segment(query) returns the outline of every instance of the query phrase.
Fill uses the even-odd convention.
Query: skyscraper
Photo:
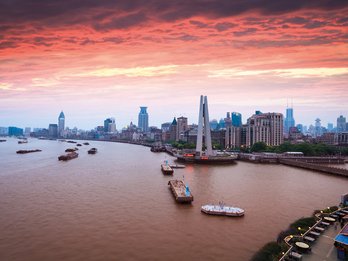
[[[263,142],[270,146],[278,146],[283,143],[283,115],[280,113],[257,113],[250,117],[247,122],[248,126],[246,136],[246,145],[251,146],[257,142]]]
[[[48,132],[48,136],[51,138],[57,138],[58,136],[58,125],[56,124],[49,124]]]
[[[58,122],[58,137],[63,137],[63,133],[65,128],[65,116],[62,110],[60,114],[59,113]]]
[[[104,120],[104,132],[113,133],[117,132],[116,131],[116,127],[115,118],[106,118],[108,119]]]
[[[142,130],[140,131],[147,132],[148,130],[148,116],[149,118],[147,111],[147,107],[140,107],[140,111],[138,117],[138,127]]]
[[[337,132],[342,132],[346,130],[346,118],[341,115],[339,115],[341,116],[337,118]]]
[[[287,108],[286,111],[286,118],[284,120],[284,132],[285,134],[289,134],[289,130],[290,128],[295,126],[295,121],[293,115],[293,108]]]
[[[185,133],[188,129],[188,119],[185,117],[181,117],[177,118],[177,136],[176,140],[184,140],[185,138]]]
[[[240,113],[236,112],[232,112],[232,126],[237,127],[241,127],[242,125],[242,115]]]

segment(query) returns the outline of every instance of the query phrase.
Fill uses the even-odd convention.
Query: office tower
[[[175,119],[175,116],[170,126],[170,141],[176,141],[178,129],[176,117]]]
[[[296,126],[298,130],[302,133],[304,133],[304,126],[301,124],[297,124]]]
[[[327,129],[330,133],[332,131],[334,127],[333,128],[333,123],[328,123],[327,128]]]
[[[6,127],[0,127],[0,136],[7,136],[9,132],[8,128]]]
[[[211,130],[215,130],[219,129],[219,125],[218,127],[219,124],[217,120],[216,119],[212,119],[214,120],[210,121],[210,126]]]
[[[339,115],[341,116],[337,118],[337,132],[341,132],[346,131],[346,118],[341,115]]]
[[[108,118],[104,120],[104,132],[108,132],[109,130],[109,124],[113,122],[112,121],[111,118]]]
[[[185,140],[185,133],[188,129],[188,119],[185,117],[180,117],[178,118],[177,119],[177,135],[176,140]]]
[[[321,121],[318,117],[315,121],[314,133],[314,137],[317,137],[322,135],[322,132]]]
[[[48,136],[51,138],[57,138],[58,136],[58,125],[56,124],[49,124],[48,132]]]
[[[148,119],[149,117],[147,111],[147,107],[140,107],[140,111],[138,117],[138,128],[140,128],[142,132],[147,132],[148,130]]]
[[[270,146],[278,146],[283,143],[283,115],[280,113],[262,113],[258,111],[254,115],[249,118],[247,122],[246,145],[250,147],[257,142],[263,142]]]
[[[287,108],[286,111],[286,117],[284,121],[284,132],[285,134],[289,134],[289,130],[290,128],[295,126],[295,121],[293,115],[293,108]]]
[[[211,138],[211,132],[210,128],[209,119],[208,105],[207,96],[205,96],[201,95],[200,100],[199,114],[198,125],[197,139],[196,148],[196,154],[197,156],[201,156],[203,151],[203,133],[205,138],[206,154],[207,156],[211,156],[213,155]]]
[[[29,127],[25,127],[24,132],[24,136],[29,137],[31,132],[31,128]]]
[[[116,131],[116,127],[115,118],[106,118],[108,119],[104,120],[104,132],[111,133],[115,133]]]
[[[241,127],[242,125],[242,115],[240,113],[236,112],[232,112],[232,126],[237,127]]]
[[[65,127],[65,116],[62,110],[60,114],[59,113],[58,122],[58,137],[63,137],[63,135]]]
[[[9,127],[8,128],[8,135],[11,136],[23,136],[23,129],[11,126]]]

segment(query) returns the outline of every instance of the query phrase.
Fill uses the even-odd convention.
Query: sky
[[[189,118],[189,124],[197,123],[199,99],[200,94],[208,96],[210,119],[224,118],[227,112],[242,112],[244,122],[256,111],[285,113],[287,105],[293,106],[296,123],[313,124],[316,118],[320,118],[324,126],[329,122],[336,124],[337,116],[342,115],[348,118],[348,1],[311,0],[305,1],[231,0],[120,0],[116,1],[102,0],[32,0],[2,0],[0,4],[0,126],[37,127],[48,127],[48,123],[56,123],[60,110],[64,111],[66,118],[66,126],[90,129],[102,124],[105,118],[114,116],[118,130],[132,122],[136,124],[140,106],[148,106],[149,124],[157,126],[176,117],[185,116]]]

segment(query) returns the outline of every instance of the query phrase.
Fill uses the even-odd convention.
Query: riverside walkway
[[[348,169],[346,169],[335,167],[327,166],[311,163],[293,160],[291,159],[281,159],[280,158],[279,163],[286,165],[295,167],[300,168],[307,169],[311,170],[340,176],[348,177]]]

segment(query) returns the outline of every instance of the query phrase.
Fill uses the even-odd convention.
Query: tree
[[[251,152],[259,152],[266,151],[267,149],[267,144],[263,142],[257,142],[253,144],[251,148]]]

